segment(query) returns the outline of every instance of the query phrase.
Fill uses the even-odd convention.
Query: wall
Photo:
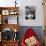
[[[18,4],[16,5],[20,7],[19,13],[20,17],[19,18],[19,22],[20,26],[43,26],[44,22],[43,24],[43,11],[42,0],[20,0],[22,1],[18,0],[17,1]],[[25,20],[25,6],[35,6],[36,8],[36,19],[34,20]],[[14,6],[15,5],[14,1],[16,0],[8,0],[10,1],[6,0],[0,0],[0,6],[4,7],[5,5],[5,7],[8,6],[9,7],[10,6]]]
[[[20,23],[19,24],[23,26],[42,26],[43,25],[43,11],[42,11],[43,6],[42,6],[42,0],[21,0],[21,1],[19,1],[20,2],[21,8],[20,9],[21,11],[20,11],[20,18],[19,19],[20,20]],[[35,6],[36,7],[36,19],[35,20],[25,20],[25,6]],[[20,18],[21,18],[21,19]]]

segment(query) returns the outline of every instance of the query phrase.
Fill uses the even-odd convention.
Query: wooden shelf
[[[18,46],[18,42],[20,41],[7,41],[3,42],[5,41],[2,42],[1,40],[0,45],[7,46]]]
[[[14,24],[1,24],[0,27],[1,27],[1,31],[6,28],[9,28],[13,30],[13,32],[15,28],[18,32],[20,28],[20,27],[17,23],[16,25]]]
[[[19,42],[19,40],[14,40],[16,41],[9,40],[11,41],[3,41],[4,42],[6,43],[11,42],[9,43],[15,42]],[[1,41],[1,42],[2,42],[2,41]]]
[[[11,9],[10,10],[14,9],[18,10],[20,8],[18,7],[0,7],[0,10],[6,10],[9,9],[7,10]]]
[[[19,7],[0,7],[0,17],[1,19],[0,20],[1,20],[1,24],[0,24],[0,32],[3,33],[3,30],[7,28],[7,29],[12,29],[10,31],[14,31],[14,33],[18,33],[19,29],[20,29],[20,27],[18,23],[18,17],[19,17]],[[18,46],[18,42],[20,41],[17,39],[17,42],[15,38],[15,41],[13,41],[13,40],[15,36],[13,37],[13,39],[10,39],[9,41],[6,41],[4,39],[2,39],[3,37],[2,37],[2,34],[1,34],[1,41],[0,41],[0,46]],[[17,24],[9,24],[8,21],[7,17],[9,17],[9,16],[14,16],[15,17],[17,16]],[[16,37],[18,38],[17,36]],[[14,12],[12,13],[12,12]],[[3,12],[2,11],[3,11]],[[11,12],[11,13],[10,12]],[[17,13],[16,12],[17,12]],[[15,13],[16,13],[16,14]],[[6,19],[5,19],[6,18]],[[16,21],[15,21],[16,22]],[[4,34],[3,35],[4,35]],[[13,35],[13,34],[12,35]],[[15,35],[15,34],[14,34]],[[17,35],[17,34],[16,34]],[[12,37],[11,38],[12,38]]]

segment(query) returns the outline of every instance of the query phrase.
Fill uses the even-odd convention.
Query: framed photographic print
[[[14,10],[10,10],[9,13],[10,15],[14,15]]]
[[[36,17],[35,16],[35,12],[36,10],[35,6],[26,6],[25,9],[25,16],[26,14],[25,19],[30,19],[34,20]]]
[[[4,30],[3,28],[2,35],[2,40],[5,41],[12,40],[12,30],[9,28],[5,28]]]
[[[9,15],[9,10],[2,10],[2,15]]]
[[[18,12],[15,10],[10,10],[9,14],[12,15],[16,15]]]
[[[3,16],[3,17],[2,21],[3,19],[2,23],[5,24],[17,24],[18,22],[18,16],[11,15],[13,16]]]
[[[16,16],[10,16],[8,19],[8,24],[17,24],[18,22],[18,17]]]
[[[3,24],[8,24],[8,16],[3,16],[2,21]]]

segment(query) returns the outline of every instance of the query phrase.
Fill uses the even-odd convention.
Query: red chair
[[[22,39],[21,46],[27,46],[25,42],[25,39],[29,39],[28,38],[33,36],[37,39],[37,36],[35,32],[30,28],[28,29],[27,30],[25,33],[24,37]],[[40,42],[37,40],[38,42],[37,43],[35,46],[41,46]]]

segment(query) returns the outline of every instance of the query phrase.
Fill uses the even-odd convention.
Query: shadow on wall
[[[35,32],[36,32],[38,38],[41,43],[43,43],[43,32],[42,34],[43,30],[42,32],[42,26],[21,26],[20,29],[19,35],[20,43],[23,37],[25,32],[28,28],[32,28],[34,31]]]

